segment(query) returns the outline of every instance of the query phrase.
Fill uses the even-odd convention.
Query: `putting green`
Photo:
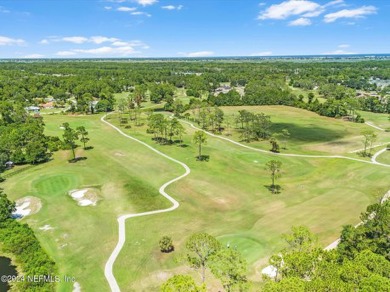
[[[244,257],[247,261],[251,264],[258,260],[261,255],[262,250],[264,249],[264,245],[261,241],[256,238],[249,237],[245,235],[241,234],[234,234],[232,235],[226,235],[218,236],[218,240],[226,247],[237,249]]]

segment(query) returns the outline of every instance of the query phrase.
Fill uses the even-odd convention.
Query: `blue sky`
[[[390,53],[390,0],[261,0],[257,1],[249,0],[123,0],[0,0],[0,58],[73,58],[122,57],[192,57],[215,56],[270,56],[285,55],[373,53]]]

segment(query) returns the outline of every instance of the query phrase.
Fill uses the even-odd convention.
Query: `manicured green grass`
[[[371,122],[376,126],[380,127],[384,129],[388,129],[390,132],[390,125],[389,114],[385,114],[375,113],[370,112],[360,111],[360,113],[365,120],[367,122]]]
[[[390,166],[390,150],[389,150],[385,152],[379,156],[378,155],[377,161],[381,163],[389,164]]]
[[[327,100],[323,96],[319,94],[317,90],[308,90],[300,88],[292,87],[294,86],[288,86],[297,97],[302,94],[304,96],[303,101],[307,103],[308,101],[308,97],[307,97],[309,93],[313,93],[315,98],[316,99],[320,102],[318,103],[323,103]]]
[[[66,121],[73,127],[84,125],[88,131],[91,139],[89,144],[95,148],[87,151],[78,148],[77,154],[88,159],[75,163],[67,163],[71,155],[68,150],[56,153],[52,161],[38,166],[7,179],[4,185],[5,190],[12,200],[29,195],[40,197],[43,207],[39,213],[22,219],[31,225],[42,244],[58,265],[61,275],[75,276],[84,291],[100,291],[109,289],[103,273],[104,265],[117,242],[117,216],[126,213],[146,211],[170,206],[169,202],[157,194],[161,184],[181,172],[180,167],[148,150],[136,143],[119,135],[109,127],[101,123],[98,116],[70,116],[57,115],[44,117],[47,127],[47,133],[53,135],[61,135],[60,125]],[[99,200],[97,206],[81,207],[68,195],[69,190],[79,189],[92,186],[98,190]],[[61,283],[58,291],[70,291],[72,283]],[[42,231],[38,228],[50,224],[55,229],[48,231]]]
[[[324,246],[336,240],[343,225],[357,223],[361,212],[371,203],[376,201],[390,186],[387,179],[390,170],[384,167],[339,159],[276,157],[271,154],[258,153],[210,136],[202,152],[210,157],[209,162],[200,162],[195,159],[198,147],[191,142],[194,130],[185,124],[187,133],[183,138],[185,146],[156,144],[146,132],[146,125],[139,127],[132,124],[132,128],[122,130],[187,164],[192,169],[189,176],[169,186],[166,191],[180,202],[180,207],[173,212],[129,219],[126,224],[126,242],[114,266],[114,272],[122,291],[155,291],[167,277],[179,273],[191,273],[183,260],[185,242],[192,233],[203,231],[218,237],[223,244],[229,244],[241,251],[249,263],[249,277],[255,281],[260,281],[259,271],[270,255],[282,248],[281,234],[289,231],[292,225],[305,225],[315,232]],[[84,151],[78,148],[78,155],[89,158],[74,164],[68,164],[69,150],[56,153],[53,161],[27,170],[8,179],[4,186],[12,200],[29,194],[41,198],[43,205],[41,212],[25,219],[32,227],[43,245],[58,264],[61,274],[75,276],[84,291],[97,291],[108,290],[103,271],[105,263],[117,242],[117,215],[169,207],[169,203],[157,193],[161,184],[185,172],[180,166],[158,155],[141,145],[121,136],[114,130],[99,121],[99,116],[69,116],[56,115],[45,117],[48,135],[61,135],[60,125],[66,120],[73,127],[83,124],[90,133],[92,150]],[[329,131],[329,136],[337,134],[341,126],[325,123],[319,116],[307,116],[284,107],[256,107],[252,110],[280,111],[274,119],[280,123],[288,124],[288,117],[295,117],[292,128],[305,129],[308,123]],[[92,186],[99,190],[100,200],[96,207],[79,207],[67,194],[68,190]],[[282,188],[281,194],[271,194],[267,187],[272,182],[264,166],[271,159],[277,159],[283,162],[283,175],[277,182]],[[176,251],[166,255],[159,251],[158,241],[164,235],[172,236]],[[59,291],[70,291],[71,284],[60,283]],[[294,138],[300,141],[295,148],[304,152],[304,139]],[[56,229],[49,231],[40,231],[39,227],[49,224]],[[118,124],[118,118],[113,114],[108,121]],[[322,135],[318,133],[317,143],[326,143]]]
[[[167,146],[155,145],[155,147],[189,165],[192,173],[189,177],[170,186],[167,191],[181,202],[181,207],[175,211],[155,218],[135,218],[128,221],[126,234],[131,234],[129,241],[125,246],[118,259],[114,271],[122,287],[130,286],[136,290],[147,283],[151,288],[157,288],[162,279],[174,273],[187,272],[184,263],[176,263],[177,254],[183,253],[185,240],[192,232],[205,231],[218,237],[225,245],[229,242],[241,250],[250,264],[251,279],[261,280],[254,276],[266,258],[282,246],[281,234],[289,231],[292,225],[307,225],[318,234],[324,246],[330,243],[338,236],[342,225],[349,223],[356,224],[359,220],[359,213],[388,189],[389,185],[385,178],[388,174],[388,169],[372,165],[338,159],[278,158],[284,164],[283,177],[278,181],[282,188],[281,194],[273,195],[266,189],[270,182],[269,174],[264,168],[265,163],[275,156],[246,150],[215,138],[210,138],[203,152],[211,157],[209,162],[197,162],[195,158],[197,149],[190,141],[194,130],[186,126],[187,132],[183,142],[189,147],[182,148],[175,145]],[[161,254],[158,249],[158,239],[164,235],[172,236],[177,251],[171,255]],[[125,131],[150,144],[152,135],[145,135],[145,127],[134,127]],[[141,263],[126,269],[122,268],[130,261]]]
[[[270,116],[273,124],[271,128],[271,133],[280,133],[283,129],[287,129],[291,135],[287,142],[287,150],[281,149],[282,154],[284,152],[304,154],[322,154],[331,155],[346,154],[351,151],[363,148],[363,137],[361,134],[362,130],[372,130],[379,135],[376,143],[378,143],[390,141],[390,133],[383,132],[372,128],[367,125],[358,123],[354,123],[342,120],[320,116],[315,113],[305,110],[291,107],[279,106],[256,106],[252,107],[221,107],[225,113],[226,119],[230,120],[231,127],[236,128],[230,131],[234,140],[240,141],[240,134],[234,121],[239,116],[238,111],[244,109],[256,113],[262,112]],[[253,141],[249,145],[267,150],[271,148],[268,141]],[[284,143],[281,141],[279,146],[283,147]]]

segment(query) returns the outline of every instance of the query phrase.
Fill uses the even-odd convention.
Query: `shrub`
[[[161,252],[168,253],[173,251],[174,249],[173,243],[171,237],[167,236],[164,236],[160,239],[159,244]]]

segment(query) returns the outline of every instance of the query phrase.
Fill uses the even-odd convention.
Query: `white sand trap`
[[[271,266],[268,266],[263,269],[262,269],[261,273],[271,278],[275,278],[277,274],[277,269],[273,265],[269,265]]]
[[[78,202],[80,206],[83,206],[96,205],[96,202],[91,202],[93,201],[86,199],[82,199],[84,200],[81,200]]]
[[[98,202],[98,197],[96,193],[96,190],[91,188],[84,188],[86,189],[74,190],[70,191],[69,194],[76,202],[77,200],[78,205],[83,207],[88,206],[96,206],[97,200]]]
[[[73,285],[73,291],[71,292],[81,292],[81,287],[79,283],[77,282],[76,281]]]
[[[39,227],[39,230],[46,231],[54,229],[53,227],[47,224],[48,225],[45,225],[41,227]]]
[[[39,198],[28,196],[30,197],[26,197],[19,199],[15,202],[15,206],[16,210],[11,215],[15,218],[23,218],[23,217],[37,213],[40,210],[41,206],[41,202]]]
[[[71,191],[70,194],[72,197],[73,198],[77,200],[78,199],[79,199],[83,198],[85,194],[88,190],[89,189],[83,189],[81,190]]]

